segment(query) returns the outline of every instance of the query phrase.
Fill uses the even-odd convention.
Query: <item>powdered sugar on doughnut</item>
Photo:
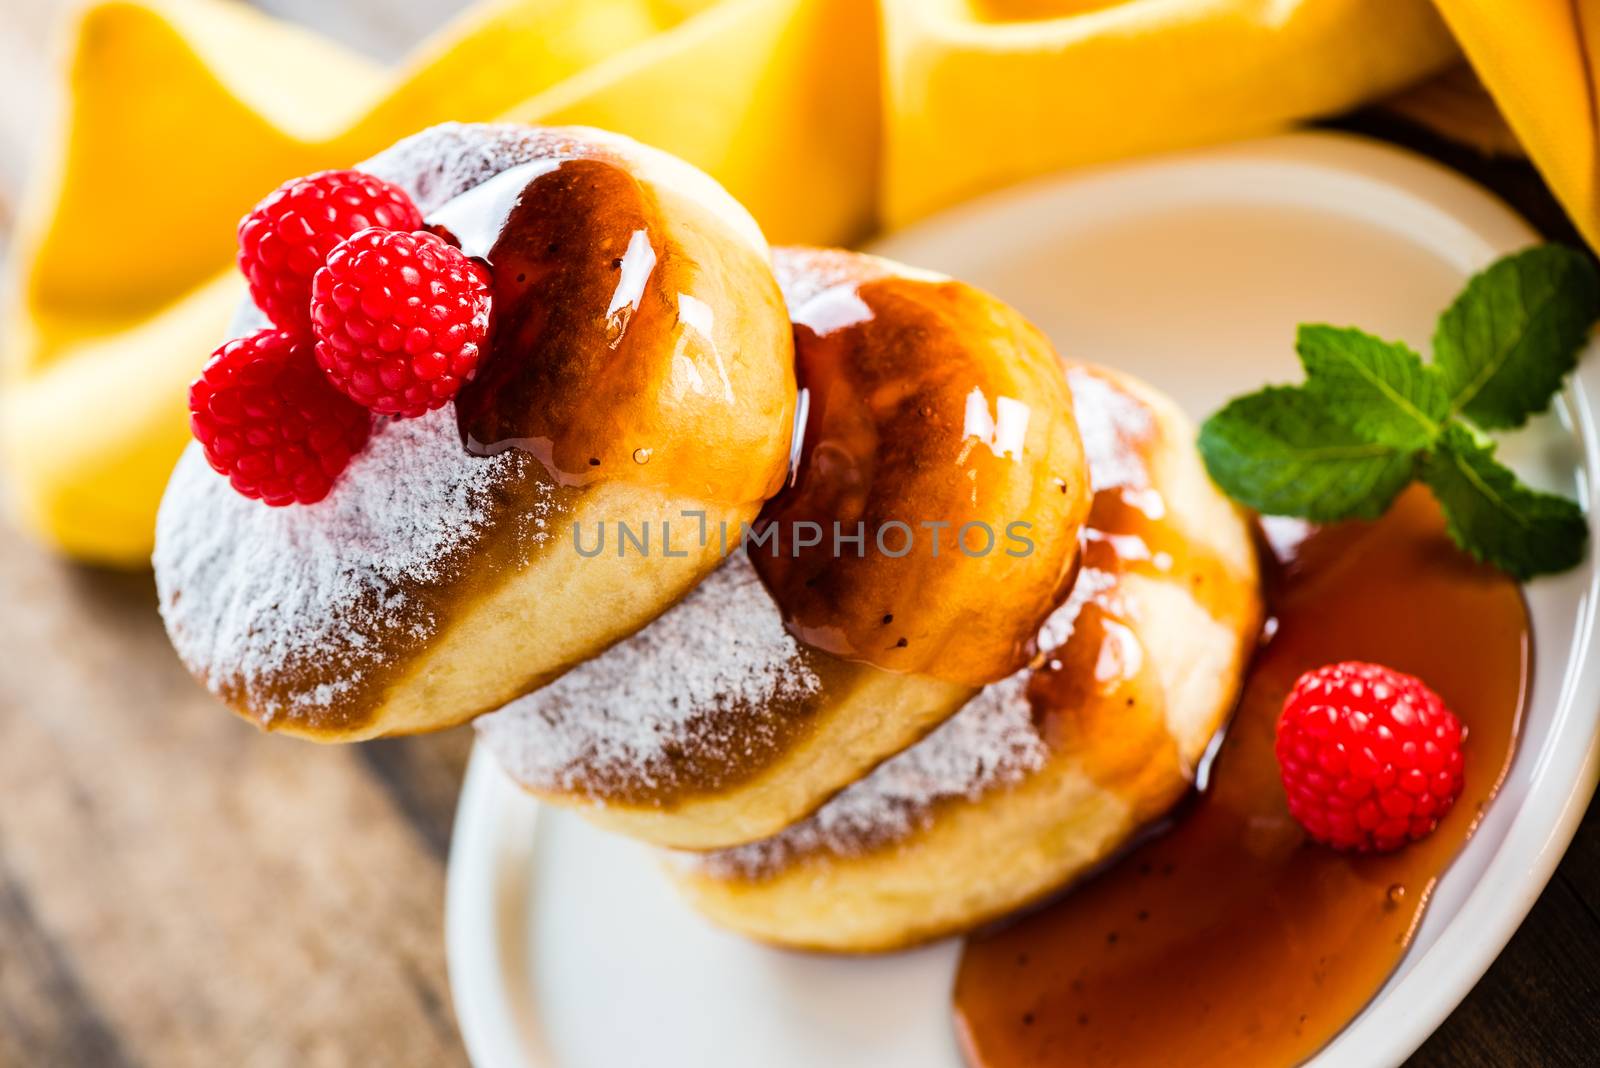
[[[432,594],[449,588],[490,519],[496,486],[525,481],[527,457],[509,452],[488,460],[469,455],[459,442],[453,404],[418,419],[385,423],[341,476],[327,499],[314,505],[274,509],[238,496],[192,444],[177,466],[159,515],[154,563],[163,615],[180,658],[214,690],[255,712],[264,724],[286,715],[311,721],[338,716],[379,670],[435,635],[439,622]],[[532,160],[580,154],[574,130],[447,124],[406,138],[359,168],[399,184],[426,215],[502,171]],[[529,548],[541,542],[553,505],[534,488],[523,488],[519,521]],[[266,325],[264,315],[247,303],[229,328],[236,337]]]
[[[810,817],[768,839],[691,858],[713,876],[756,877],[782,868],[795,857],[821,853],[852,855],[881,844],[902,839],[929,825],[938,802],[960,798],[975,801],[992,789],[1014,783],[1045,764],[1049,751],[1035,724],[1033,708],[1026,691],[1032,670],[1025,669],[986,687],[956,714],[917,744],[889,760],[833,798]],[[1066,643],[1084,606],[1115,586],[1115,577],[1104,571],[1083,570],[1067,600],[1046,620],[1041,632],[1040,647],[1053,649]]]
[[[508,169],[531,161],[585,155],[580,144],[568,131],[558,128],[509,125],[443,123],[408,137],[361,164],[357,168],[404,187],[425,216],[449,201]]]
[[[717,768],[736,767],[775,742],[782,708],[796,708],[820,686],[745,553],[737,551],[680,603],[644,629],[541,689],[475,721],[480,735],[513,778],[533,789],[577,793],[603,802],[607,793],[668,792],[676,788],[715,788]]]
[[[658,187],[674,189],[714,213],[729,229],[763,252],[768,248],[758,225],[746,209],[708,175],[674,156],[612,132],[586,127],[531,127],[514,124],[472,124],[443,123],[409,137],[360,165],[360,169],[406,187],[425,216],[448,201],[507,169],[537,160],[606,157],[625,160]]]
[[[1136,397],[1090,370],[1076,367],[1067,373],[1074,400],[1075,416],[1089,464],[1091,491],[1097,492],[1120,487],[1136,488],[1148,485],[1150,478],[1145,459],[1136,444],[1148,438],[1154,427],[1153,414]]]
[[[191,445],[180,460],[158,516],[155,566],[162,613],[180,658],[219,692],[240,695],[265,723],[287,713],[313,719],[356,689],[398,649],[411,647],[436,632],[436,613],[420,593],[449,583],[490,517],[493,486],[518,476],[527,458],[511,452],[487,460],[471,456],[460,446],[452,405],[416,419],[393,421],[379,428],[322,503],[272,509],[238,494],[208,466],[198,445]],[[527,519],[537,527],[544,517],[537,505]],[[531,531],[532,544],[546,535],[542,528]]]

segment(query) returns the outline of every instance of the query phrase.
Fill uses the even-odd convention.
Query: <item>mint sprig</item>
[[[1307,324],[1299,328],[1296,348],[1308,377],[1306,388],[1327,413],[1366,439],[1409,451],[1424,448],[1436,438],[1450,403],[1441,378],[1412,350],[1399,342],[1387,342],[1356,329]]]
[[[1549,406],[1600,316],[1600,276],[1586,255],[1551,244],[1506,256],[1475,276],[1438,320],[1431,364],[1403,343],[1386,341],[1356,329],[1310,324],[1300,327],[1295,345],[1308,379],[1302,386],[1273,386],[1232,400],[1203,424],[1198,444],[1211,476],[1233,499],[1265,514],[1301,516],[1318,522],[1381,516],[1402,489],[1420,477],[1444,509],[1450,535],[1465,551],[1519,579],[1567,569],[1583,559],[1588,524],[1575,502],[1531,489],[1496,459],[1485,430],[1516,427]]]
[[[1494,460],[1494,444],[1474,437],[1464,426],[1452,424],[1422,462],[1422,477],[1444,509],[1452,539],[1480,558],[1501,566],[1516,577],[1525,578],[1535,573],[1560,571],[1574,566],[1582,560],[1587,531],[1586,518],[1577,504],[1563,497],[1533,490],[1520,483],[1509,469]],[[1533,561],[1537,566],[1515,566],[1521,561]]]
[[[1412,479],[1415,463],[1407,451],[1367,439],[1334,418],[1307,388],[1279,386],[1237,398],[1203,424],[1199,446],[1215,481],[1236,499],[1259,512],[1276,515],[1299,515],[1322,523],[1348,517],[1377,518]]]
[[[1463,292],[1441,316],[1433,339],[1434,360],[1449,393],[1451,414],[1462,414],[1487,430],[1520,427],[1530,415],[1544,410],[1568,373],[1572,371],[1600,307],[1600,280],[1589,258],[1562,246],[1543,246],[1501,259],[1471,279]]]

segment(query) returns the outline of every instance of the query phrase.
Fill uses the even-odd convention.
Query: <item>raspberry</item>
[[[414,417],[448,402],[476,369],[488,328],[490,284],[487,270],[433,233],[402,233],[375,228],[356,234],[338,246],[314,277],[312,304],[317,359],[333,383],[353,399],[377,413]]]
[[[337,244],[349,236],[373,225],[409,231],[423,226],[421,214],[402,188],[357,170],[323,171],[287,182],[261,201],[238,225],[239,265],[257,305],[279,327],[291,330],[310,330],[311,279]]]
[[[1287,698],[1277,727],[1276,753],[1291,812],[1313,839],[1336,848],[1360,851],[1388,851],[1429,834],[1458,798],[1463,786],[1463,727],[1432,690],[1416,678],[1370,663],[1344,662],[1320,668],[1302,675]]]
[[[372,415],[331,386],[315,363],[311,342],[282,330],[266,329],[218,348],[190,389],[191,428],[212,467],[227,477],[239,493],[274,506],[315,503],[326,496],[336,478],[368,440]]]

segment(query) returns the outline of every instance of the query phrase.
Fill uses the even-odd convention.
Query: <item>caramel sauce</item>
[[[1049,344],[1011,310],[959,283],[881,276],[830,286],[804,300],[790,298],[804,424],[791,481],[760,513],[751,557],[796,637],[813,648],[894,671],[919,671],[975,687],[1002,677],[1026,663],[1037,627],[1066,591],[1087,499],[1087,472],[1072,421],[1070,394]],[[835,532],[863,540],[835,544]],[[994,596],[1003,581],[1007,597]]]
[[[454,401],[464,447],[485,457],[514,448],[536,457],[554,480],[573,487],[611,479],[659,487],[691,499],[755,505],[777,489],[794,396],[789,369],[789,341],[775,285],[760,250],[728,236],[705,208],[642,183],[629,169],[609,157],[539,160],[507,170],[430,216],[430,225],[490,267],[493,297],[484,363]]]
[[[1190,786],[1191,772],[1169,730],[1155,658],[1141,639],[1137,625],[1123,615],[1118,595],[1091,600],[1079,613],[1066,644],[1052,651],[1028,678],[1027,693],[1040,734],[1052,755],[1071,755],[1078,769],[1103,789],[1119,797],[1133,799],[1140,810],[1134,818],[1154,819]]]
[[[582,484],[632,466],[631,455],[638,451],[653,452],[655,442],[630,439],[622,450],[608,440],[617,413],[630,411],[638,396],[650,390],[655,361],[640,353],[676,314],[661,286],[649,285],[659,257],[651,232],[652,203],[637,180],[620,167],[598,160],[577,158],[547,169],[542,163],[509,208],[489,248],[465,246],[463,250],[488,262],[493,278],[493,311],[485,365],[457,396],[457,418],[465,446],[477,455],[490,455],[515,447],[534,455],[563,483]],[[521,177],[510,171],[498,180],[514,182]],[[486,187],[485,198],[505,192]]]
[[[1074,756],[1081,770],[1103,789],[1136,805],[1132,818],[1141,822],[1158,817],[1193,783],[1194,754],[1184,755],[1169,726],[1167,702],[1155,659],[1166,650],[1146,647],[1138,604],[1128,605],[1126,575],[1182,584],[1211,618],[1239,637],[1242,651],[1260,625],[1255,583],[1180,526],[1156,480],[1155,458],[1188,442],[1172,442],[1150,412],[1112,378],[1093,368],[1079,367],[1068,372],[1083,411],[1098,404],[1112,412],[1131,402],[1136,409],[1120,420],[1105,411],[1115,444],[1101,439],[1089,462],[1121,476],[1096,490],[1082,535],[1078,580],[1092,590],[1075,619],[1064,644],[1048,649],[1044,636],[1026,688],[1034,720],[1055,760]],[[1121,398],[1111,404],[1102,389]]]
[[[956,981],[954,1001],[960,1041],[974,1066],[1292,1064],[1308,1059],[1359,1013],[1391,974],[1411,941],[1435,883],[1473,831],[1509,765],[1530,675],[1529,620],[1518,585],[1453,548],[1432,498],[1414,489],[1379,522],[1319,528],[1283,555],[1267,585],[1272,634],[1250,669],[1238,710],[1209,771],[1208,786],[1166,829],[1048,908],[967,941]],[[1431,836],[1386,856],[1352,856],[1309,843],[1287,812],[1273,752],[1274,726],[1285,695],[1302,671],[1345,658],[1376,661],[1419,676],[1435,688],[1468,728],[1463,796]]]
[[[1154,487],[1121,486],[1096,492],[1083,534],[1082,567],[1121,574],[1138,574],[1160,579],[1181,576],[1198,603],[1216,620],[1232,621],[1239,616],[1241,606],[1234,567],[1167,518],[1167,502]],[[1142,455],[1155,448],[1150,443],[1139,447]]]

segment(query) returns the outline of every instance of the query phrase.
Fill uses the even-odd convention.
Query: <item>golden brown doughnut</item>
[[[174,644],[190,670],[236,711],[265,727],[330,742],[426,730],[457,724],[539,685],[646,624],[700,581],[721,559],[714,546],[690,546],[673,555],[583,557],[569,535],[574,523],[627,523],[635,531],[696,511],[738,525],[778,489],[787,466],[795,399],[790,329],[762,236],[748,214],[712,180],[681,161],[621,137],[592,130],[449,125],[406,139],[362,167],[407,189],[432,223],[491,265],[494,302],[484,364],[454,403],[419,419],[384,422],[323,502],[277,510],[237,496],[192,445],[177,467],[161,507],[154,560],[163,614]]]

